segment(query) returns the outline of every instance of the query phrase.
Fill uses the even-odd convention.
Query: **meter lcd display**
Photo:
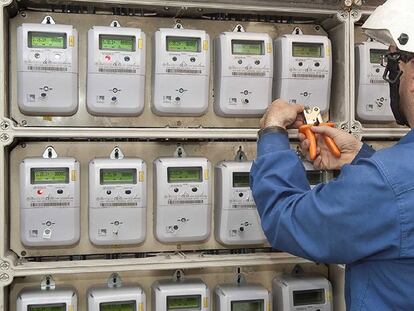
[[[293,57],[297,57],[316,58],[321,58],[323,57],[322,52],[323,48],[323,44],[315,43],[311,43],[293,42],[292,45],[292,53]]]
[[[233,172],[233,187],[242,187],[244,188],[249,187],[249,176],[250,176],[249,172]]]
[[[51,304],[33,305],[29,305],[27,311],[66,311],[66,304],[64,303],[60,303],[62,304]]]
[[[231,311],[264,311],[264,300],[247,300],[243,301],[232,301],[231,304]]]
[[[294,306],[302,306],[307,305],[324,304],[325,302],[325,290],[323,289],[314,289],[316,290],[311,290],[293,291],[293,298]]]
[[[99,49],[101,50],[118,51],[122,51],[131,52],[135,51],[135,45],[136,40],[135,36],[112,35],[105,35],[101,34],[100,36],[99,34]]]
[[[168,167],[167,170],[167,175],[168,181],[169,183],[188,182],[201,182],[202,180],[202,167]]]
[[[265,55],[264,50],[265,52],[264,45],[264,41],[242,40],[232,40],[232,54],[235,55]]]
[[[308,171],[306,172],[307,178],[308,180],[310,185],[316,185],[322,182],[323,182],[323,172],[321,171]]]
[[[28,47],[31,48],[48,48],[65,49],[67,45],[66,38],[67,38],[66,33],[59,33],[39,32],[28,32]]]
[[[69,168],[65,167],[61,168],[31,168],[31,184],[68,184],[69,182]]]
[[[136,184],[137,182],[137,173],[136,169],[101,169],[100,172],[100,183],[101,185],[112,184]]]
[[[100,307],[99,311],[137,311],[136,304],[136,302],[134,301],[126,301],[124,302],[112,302],[100,303]]]
[[[201,310],[201,295],[188,295],[186,296],[168,296],[167,299],[167,311],[174,310]]]
[[[382,62],[383,54],[384,56],[387,52],[387,50],[377,49],[370,49],[370,63],[375,64],[381,64]]]
[[[200,38],[192,37],[181,37],[167,36],[166,39],[166,47],[167,51],[172,52],[201,52],[201,40]]]

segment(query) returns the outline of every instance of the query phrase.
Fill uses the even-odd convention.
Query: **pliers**
[[[311,108],[306,106],[303,113],[304,117],[305,124],[299,127],[299,132],[304,134],[310,143],[309,152],[311,161],[315,161],[317,154],[317,143],[316,136],[314,132],[312,132],[311,127],[316,126],[324,126],[335,127],[335,124],[330,122],[324,124],[321,114],[320,109],[317,107]],[[331,153],[337,158],[341,157],[341,152],[336,144],[333,139],[327,136],[324,136],[324,140]]]

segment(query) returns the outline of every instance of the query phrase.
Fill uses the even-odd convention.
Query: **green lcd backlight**
[[[168,296],[167,299],[167,311],[174,310],[184,310],[188,309],[195,310],[201,310],[201,295],[190,295],[186,296]]]
[[[233,172],[233,187],[242,187],[244,188],[249,187],[249,176],[250,176],[249,172]]]
[[[167,51],[174,52],[200,52],[201,50],[201,40],[200,38],[188,37],[181,37],[167,36],[166,39]]]
[[[315,43],[310,43],[294,42],[292,45],[292,51],[293,57],[302,57],[317,58],[321,58],[323,57],[322,53],[323,49],[323,44]]]
[[[64,303],[60,303],[62,304],[51,304],[33,305],[29,305],[27,310],[30,311],[66,311],[66,304]]]
[[[381,64],[382,62],[383,55],[387,54],[387,50],[377,49],[370,49],[370,62],[373,64]]]
[[[65,167],[61,167],[63,168],[31,168],[31,184],[56,184],[65,183],[65,184],[69,183],[69,168]]]
[[[231,311],[264,311],[264,300],[246,300],[242,301],[232,301],[231,304]]]
[[[101,169],[100,172],[100,183],[101,185],[110,184],[136,184],[137,180],[137,173],[136,169]]]
[[[136,304],[136,302],[134,301],[127,301],[123,302],[112,302],[100,303],[100,311],[137,311]]]
[[[232,40],[232,54],[237,55],[265,55],[264,50],[265,52],[264,45],[264,41],[241,40],[240,40]]]
[[[202,180],[202,167],[168,167],[167,171],[168,183],[189,182],[201,182]]]
[[[135,45],[136,40],[135,36],[112,35],[105,35],[101,34],[100,36],[99,34],[99,49],[101,50],[118,51],[124,51],[131,52],[135,51]]]
[[[48,48],[65,49],[67,45],[66,41],[67,35],[66,37],[66,33],[60,33],[38,32],[28,32],[28,47],[31,48]]]

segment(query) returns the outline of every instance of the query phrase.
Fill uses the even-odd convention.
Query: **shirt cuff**
[[[288,135],[287,133],[275,132],[271,132],[263,135],[261,137],[258,141],[257,151],[257,155],[260,156],[269,153],[281,150],[289,150],[290,148]]]
[[[363,144],[359,152],[352,162],[351,164],[355,164],[359,159],[368,158],[370,158],[375,152],[375,150],[367,144],[363,143]]]

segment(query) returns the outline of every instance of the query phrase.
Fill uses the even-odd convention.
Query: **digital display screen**
[[[172,310],[183,310],[187,309],[196,310],[201,310],[201,295],[190,295],[186,296],[168,296],[167,299],[167,311]]]
[[[249,179],[250,173],[248,172],[233,172],[233,187],[249,187]]]
[[[237,55],[263,55],[265,54],[264,41],[242,40],[232,40],[232,54]]]
[[[101,50],[120,51],[126,51],[131,52],[135,51],[135,40],[136,42],[135,36],[112,35],[105,35],[101,34],[100,36],[99,34],[99,49]]]
[[[174,52],[200,52],[201,50],[201,40],[200,38],[188,37],[181,37],[167,36],[166,39],[167,51]]]
[[[323,289],[314,289],[316,290],[311,290],[293,291],[293,294],[294,306],[312,305],[319,304],[324,304],[325,302],[325,290]]]
[[[247,300],[243,301],[232,301],[231,304],[231,311],[264,311],[264,300]]]
[[[316,185],[322,182],[323,182],[323,172],[321,171],[307,171],[306,174],[307,174],[307,178],[309,182],[310,185]]]
[[[51,304],[33,305],[29,305],[28,307],[28,311],[66,311],[66,305],[65,303],[61,303],[59,304]]]
[[[137,173],[136,169],[101,169],[100,172],[100,183],[101,185],[110,184],[136,184],[137,182]]]
[[[202,180],[202,167],[168,167],[167,172],[168,183],[183,182],[201,182]]]
[[[69,182],[69,168],[65,167],[61,167],[63,168],[31,168],[31,184],[58,184],[63,183],[68,184]]]
[[[370,62],[373,64],[381,64],[382,62],[383,55],[387,54],[387,50],[379,49],[370,49]]]
[[[124,302],[112,302],[100,303],[100,307],[99,311],[137,311],[136,304],[136,302],[134,301],[126,301]]]
[[[66,39],[67,39],[66,33],[58,33],[38,32],[28,32],[28,47],[31,48],[50,48],[65,49],[67,45]]]
[[[323,49],[323,44],[315,43],[304,43],[294,42],[292,45],[292,51],[293,57],[302,57],[319,58],[323,57],[322,51]]]

